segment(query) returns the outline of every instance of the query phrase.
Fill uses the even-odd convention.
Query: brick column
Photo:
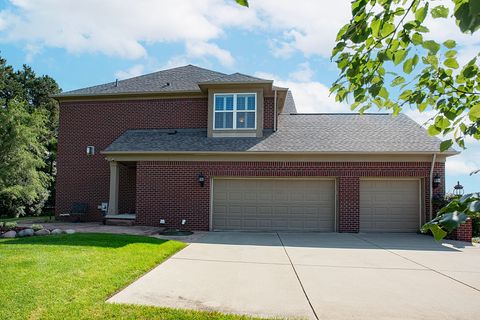
[[[472,221],[473,220],[469,219],[467,221],[454,231],[452,232],[451,237],[452,239],[460,241],[469,242],[471,243],[472,239]]]
[[[360,181],[359,177],[343,176],[338,178],[338,204],[339,226],[339,232],[348,232],[357,233],[359,232],[360,218]]]

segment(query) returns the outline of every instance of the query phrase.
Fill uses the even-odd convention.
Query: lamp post
[[[455,194],[453,195],[460,196],[464,194],[463,186],[459,183],[459,182],[458,180],[457,183],[454,187],[453,193]]]

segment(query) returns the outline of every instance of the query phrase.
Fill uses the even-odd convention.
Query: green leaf
[[[431,10],[432,17],[435,18],[446,18],[448,17],[449,9],[442,5],[438,5]]]
[[[407,59],[403,65],[403,71],[408,74],[410,74],[412,72],[413,66],[413,59]]]
[[[440,145],[440,151],[443,152],[449,149],[453,144],[452,138],[448,140],[442,141]]]
[[[444,61],[444,65],[450,68],[456,69],[460,66],[459,65],[456,59],[454,58],[449,58]]]
[[[452,58],[456,56],[457,52],[458,51],[453,50],[449,50],[445,52],[445,57],[450,58]]]
[[[480,213],[480,200],[475,200],[471,202],[468,205],[467,209],[471,212],[476,213]]]
[[[435,136],[439,134],[440,132],[440,130],[436,127],[434,125],[430,125],[427,130],[428,134],[431,136]]]
[[[379,33],[382,20],[378,19],[374,19],[371,24],[372,34],[375,38],[377,38],[379,37]]]
[[[236,0],[237,3],[242,6],[249,7],[249,5],[248,0]]]
[[[447,232],[442,229],[438,224],[434,224],[429,226],[429,230],[431,231],[436,241],[441,241],[447,234]]]
[[[392,80],[391,85],[393,87],[397,86],[405,82],[405,79],[403,77],[399,76],[398,76]]]
[[[456,46],[456,42],[453,40],[448,40],[444,42],[443,41],[443,45],[448,48],[451,49],[455,47]]]
[[[383,27],[382,27],[380,32],[382,37],[386,37],[390,35],[395,30],[395,26],[391,23],[387,22],[389,23],[384,23]]]
[[[423,40],[423,36],[419,33],[414,33],[411,38],[412,42],[414,45],[418,45],[422,44]]]
[[[428,10],[428,1],[425,6],[420,8],[416,10],[415,15],[415,20],[419,21],[420,23],[424,21],[426,17]]]
[[[436,42],[432,40],[427,40],[429,41],[424,41],[422,45],[425,49],[429,50],[430,53],[435,54],[439,51],[440,47],[440,45]]]
[[[473,118],[473,121],[477,121],[475,120],[480,119],[480,103],[479,103],[470,108],[468,115],[469,113],[470,118]]]
[[[399,50],[395,52],[394,57],[394,64],[397,65],[402,62],[405,58],[407,54],[408,51],[406,50]]]
[[[468,217],[467,217],[465,213],[457,211],[452,212],[446,213],[439,217],[440,218],[438,222],[439,225],[444,229],[445,229],[450,232],[457,228],[466,221]]]

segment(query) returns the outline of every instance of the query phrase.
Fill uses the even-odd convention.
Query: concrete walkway
[[[480,248],[453,241],[437,244],[428,236],[408,234],[264,233],[218,232],[208,234],[171,258],[108,300],[114,303],[129,303],[192,309],[209,310],[266,317],[321,319],[476,319],[480,313]]]

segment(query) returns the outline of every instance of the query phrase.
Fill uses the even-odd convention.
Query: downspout
[[[276,132],[277,130],[277,91],[275,88],[274,93],[274,118],[273,131]]]
[[[432,159],[431,167],[430,171],[429,182],[429,221],[433,220],[432,219],[432,215],[433,207],[432,209],[433,191],[433,173],[436,160],[436,155],[434,152]]]

